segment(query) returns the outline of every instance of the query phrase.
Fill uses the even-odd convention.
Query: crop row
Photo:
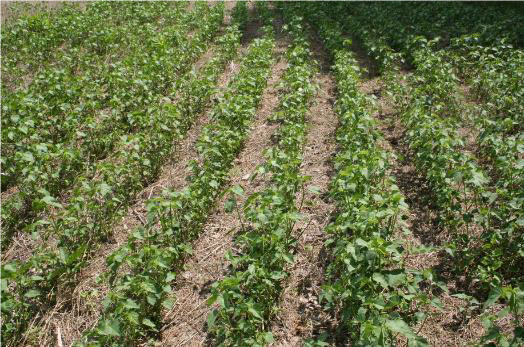
[[[375,30],[378,35],[386,40],[394,50],[406,52],[407,61],[411,61],[413,57],[407,49],[411,37],[422,36],[430,40],[440,37],[440,47],[446,47],[456,38],[474,33],[483,45],[490,45],[501,40],[521,47],[524,42],[521,34],[523,27],[522,14],[513,9],[501,6],[473,6],[462,3],[442,3],[436,4],[422,3],[418,4],[396,3],[384,3],[371,6],[361,3],[340,3],[327,10],[334,15],[350,16],[360,21],[364,28]]]
[[[456,94],[458,82],[452,72],[450,64],[445,62],[440,54],[436,54],[432,49],[431,43],[420,39],[415,42],[418,46],[413,54],[415,64],[417,68],[409,79],[411,88],[407,92],[410,97],[403,109],[401,117],[407,130],[406,138],[413,153],[415,166],[423,172],[435,195],[438,208],[444,213],[443,222],[454,224],[453,228],[457,227],[462,224],[467,228],[471,223],[474,215],[480,216],[482,209],[486,204],[488,196],[484,194],[487,190],[488,178],[476,162],[476,159],[465,151],[464,138],[459,135],[457,130],[460,125]]]
[[[375,47],[369,51],[372,57],[387,45],[390,51],[395,50],[402,54],[410,63],[414,65],[414,54],[413,43],[418,35],[432,41],[434,50],[453,62],[454,69],[466,74],[475,94],[489,103],[491,116],[498,116],[498,126],[508,130],[522,123],[518,119],[522,113],[522,105],[521,100],[524,88],[522,81],[523,51],[515,48],[514,44],[522,43],[522,38],[515,34],[522,25],[521,15],[505,7],[479,6],[469,6],[462,4],[420,4],[416,6],[407,6],[403,4],[381,4],[374,6],[358,4],[341,4],[330,9],[332,14],[341,20],[348,29],[362,37],[370,34],[374,36],[373,40]],[[468,11],[468,21],[455,21],[452,16]],[[447,12],[443,12],[434,17],[440,6],[447,8]],[[347,20],[347,14],[351,14],[351,20]],[[399,20],[404,25],[399,29]],[[380,44],[387,41],[388,45]]]
[[[236,206],[236,199],[229,199],[226,207],[230,210],[237,209],[239,217],[246,220],[241,223],[245,226],[235,241],[242,254],[234,256],[231,254],[227,257],[233,266],[231,275],[213,284],[212,295],[208,302],[210,305],[218,301],[221,305],[208,316],[208,329],[219,345],[264,345],[272,342],[271,321],[277,311],[279,298],[288,275],[286,267],[293,262],[293,249],[296,241],[292,234],[295,225],[299,218],[300,207],[297,197],[303,189],[308,177],[300,174],[300,169],[306,132],[306,117],[311,98],[314,94],[315,88],[312,80],[315,72],[315,68],[308,42],[305,37],[301,18],[285,11],[288,31],[293,40],[286,56],[289,65],[283,76],[283,87],[279,110],[273,119],[281,124],[276,134],[278,143],[266,151],[267,161],[256,170],[256,174],[268,174],[271,178],[269,186],[263,191],[251,195],[243,206]],[[232,190],[236,194],[242,194],[242,188],[237,186]]]
[[[417,271],[403,267],[403,248],[400,242],[395,240],[397,230],[406,228],[402,218],[408,208],[401,193],[389,173],[392,155],[380,147],[381,136],[375,129],[377,124],[370,113],[370,100],[357,89],[361,71],[354,56],[346,49],[352,41],[342,39],[340,27],[317,11],[310,11],[310,19],[318,26],[318,31],[334,59],[334,70],[338,92],[336,112],[339,118],[339,126],[336,136],[338,151],[335,160],[335,175],[332,180],[330,194],[337,208],[334,220],[326,229],[330,236],[327,245],[331,252],[326,281],[321,298],[327,307],[339,313],[339,331],[347,333],[356,345],[395,345],[397,333],[405,336],[412,345],[426,345],[425,339],[417,335],[410,326],[425,319],[425,312],[419,311],[422,305],[432,302],[432,298],[421,289],[422,282],[434,285],[431,271]]]
[[[445,53],[437,53],[427,45],[413,54],[417,68],[410,82],[419,84],[406,91],[412,98],[402,116],[407,129],[407,139],[415,156],[415,165],[423,171],[436,196],[439,210],[444,212],[444,222],[452,232],[452,241],[445,249],[451,256],[456,274],[464,274],[475,283],[476,295],[485,301],[484,309],[499,300],[509,306],[496,319],[512,312],[517,323],[519,314],[524,311],[524,291],[519,286],[523,278],[521,263],[523,258],[524,240],[521,233],[524,222],[522,212],[523,200],[522,189],[522,163],[519,164],[519,153],[524,152],[522,135],[505,135],[499,121],[492,115],[482,114],[475,120],[482,125],[480,135],[477,139],[479,146],[478,155],[482,158],[489,158],[491,167],[487,167],[495,181],[490,183],[488,176],[472,155],[465,151],[464,141],[455,130],[459,125],[457,119],[447,118],[445,101],[440,109],[436,109],[426,101],[435,95],[434,90],[445,92],[444,84],[439,79],[439,73],[444,71],[435,66],[450,66],[445,60]],[[447,72],[448,78],[452,73],[450,68]]]
[[[200,160],[192,164],[193,175],[187,188],[179,192],[166,192],[164,197],[154,199],[148,203],[148,223],[131,234],[125,245],[106,258],[109,269],[107,276],[111,289],[104,303],[104,312],[98,324],[86,334],[84,344],[95,345],[128,344],[151,337],[158,333],[161,323],[163,307],[168,308],[172,305],[169,295],[171,291],[171,285],[190,248],[189,243],[198,236],[216,199],[222,191],[222,187],[227,181],[229,170],[249,131],[249,127],[269,75],[274,44],[271,29],[267,28],[268,32],[264,38],[255,40],[242,60],[240,70],[229,85],[222,100],[214,107],[212,115],[213,123],[205,127],[200,137],[197,147]]]
[[[45,65],[36,75],[30,84],[26,88],[18,84],[19,90],[9,93],[5,93],[4,114],[9,116],[2,120],[3,128],[8,129],[20,121],[20,117],[29,114],[35,123],[45,120],[44,111],[57,113],[70,104],[76,105],[80,100],[87,104],[83,106],[88,110],[96,103],[96,98],[102,100],[103,96],[92,91],[103,92],[103,84],[108,78],[106,74],[124,64],[130,65],[140,63],[145,55],[138,56],[137,53],[144,44],[149,45],[156,41],[164,35],[175,30],[186,30],[187,21],[191,20],[193,12],[185,12],[176,7],[167,10],[163,7],[154,6],[150,9],[149,14],[155,16],[163,15],[156,22],[152,22],[138,30],[136,21],[130,21],[131,28],[127,24],[119,25],[115,22],[104,23],[107,31],[112,31],[111,35],[114,41],[102,52],[92,52],[85,49],[85,45],[69,50],[60,51],[60,56],[55,58],[53,64]],[[95,16],[100,21],[110,15],[102,11]],[[123,6],[120,13],[127,13],[134,7],[130,6]],[[178,21],[166,21],[172,15],[178,17]],[[90,35],[96,36],[98,32],[91,32]],[[86,88],[92,89],[88,94]],[[35,111],[33,116],[30,111]]]
[[[502,39],[488,40],[482,36],[494,34],[489,30],[483,30],[481,34],[469,32],[463,27],[455,35],[466,34],[460,37],[443,39],[451,44],[443,48],[442,38],[437,38],[431,42],[431,48],[440,57],[435,63],[445,65],[445,70],[440,71],[440,75],[446,74],[453,83],[440,86],[445,90],[452,90],[455,95],[457,80],[454,74],[460,75],[471,87],[472,94],[482,105],[482,114],[475,119],[477,127],[481,130],[477,140],[480,147],[477,153],[480,159],[490,155],[493,164],[494,153],[504,152],[503,157],[518,157],[518,150],[499,146],[508,137],[510,142],[518,142],[519,134],[522,130],[522,119],[523,105],[520,101],[524,95],[523,73],[524,59],[523,51],[516,48],[508,42],[515,41],[502,35]],[[399,63],[403,56],[409,56],[412,61],[417,50],[413,43],[422,40],[414,38],[415,33],[394,32],[386,29],[399,23],[392,21],[390,15],[382,17],[385,13],[378,7],[356,6],[347,10],[355,14],[349,21],[339,16],[343,11],[338,11],[339,17],[350,32],[358,33],[370,55],[382,65],[384,61],[397,56]],[[426,24],[429,12],[435,9],[429,6],[422,17],[402,18],[416,24],[408,30],[416,29],[426,37],[436,37],[437,33],[431,33],[434,23]],[[519,16],[506,9],[498,8],[498,20],[506,26]],[[491,21],[487,19],[496,16],[493,11],[487,11],[489,7],[476,9],[474,22]],[[396,41],[402,52],[397,54],[384,42],[388,36],[384,32],[389,32],[398,37]],[[382,19],[381,25],[370,25],[369,18],[378,16]],[[457,22],[453,24],[459,27],[469,23]],[[454,10],[464,11],[463,4]],[[501,23],[490,23],[496,26]],[[420,58],[418,64],[422,64]]]
[[[518,71],[519,51],[512,51],[510,46],[506,46],[505,60],[501,59],[504,54],[487,54],[497,48],[477,47],[473,50],[458,39],[455,44],[463,51],[451,52],[439,49],[437,40],[427,41],[423,37],[404,39],[409,50],[408,54],[416,68],[406,88],[399,80],[398,67],[382,64],[387,83],[386,87],[393,95],[397,105],[402,109],[401,117],[407,130],[406,137],[412,151],[415,164],[425,175],[436,197],[438,210],[443,213],[441,220],[452,233],[452,241],[445,249],[452,257],[453,267],[457,273],[466,273],[484,293],[489,292],[489,296],[481,296],[485,302],[484,307],[488,307],[499,299],[509,305],[496,320],[511,311],[517,318],[524,308],[524,293],[518,286],[522,279],[521,267],[523,243],[521,232],[523,224],[522,211],[523,198],[521,189],[522,173],[522,163],[519,157],[524,150],[521,133],[512,134],[519,125],[518,96],[522,91],[521,83],[508,74],[512,65]],[[488,169],[495,182],[489,183],[488,177],[476,162],[474,157],[465,151],[464,142],[455,129],[460,126],[462,109],[456,100],[458,81],[454,71],[458,60],[463,74],[469,73],[475,89],[488,94],[491,86],[496,101],[484,95],[488,104],[475,119],[481,131],[477,141],[479,148],[477,155],[482,159],[488,158]],[[362,19],[358,20],[349,27],[354,28],[371,56],[379,58],[379,62],[398,60],[394,53],[376,33],[369,36],[370,31],[362,30]],[[389,58],[376,54],[377,48]],[[481,230],[480,237],[474,236],[477,228]],[[461,60],[468,50],[471,56]],[[465,43],[475,41],[465,37]]]
[[[499,43],[488,46],[481,45],[476,35],[469,35],[454,40],[447,57],[454,65],[456,69],[471,87],[472,94],[475,98],[483,103],[493,124],[489,124],[490,132],[502,132],[509,134],[524,130],[523,119],[524,106],[522,102],[524,95],[524,52],[503,41]]]
[[[145,185],[157,176],[162,165],[172,151],[173,143],[181,139],[191,125],[193,120],[208,102],[213,91],[220,71],[234,54],[239,40],[239,34],[233,28],[217,41],[218,46],[215,58],[199,70],[198,74],[189,73],[183,78],[179,89],[180,101],[176,104],[162,104],[154,105],[141,116],[145,131],[132,135],[123,136],[118,151],[112,156],[110,161],[100,162],[96,169],[96,176],[92,179],[81,179],[71,194],[70,202],[66,208],[60,207],[58,215],[51,219],[37,222],[35,228],[41,229],[39,234],[45,242],[50,237],[57,239],[57,250],[52,250],[44,241],[42,247],[26,262],[15,261],[2,266],[2,278],[6,285],[2,287],[3,304],[1,311],[5,314],[1,331],[7,336],[11,333],[17,333],[23,330],[23,325],[35,310],[44,309],[54,301],[57,289],[68,287],[93,253],[93,246],[110,236],[113,222]],[[57,205],[54,201],[48,202]]]
[[[51,64],[57,66],[67,66],[80,63],[65,59],[77,51],[88,53],[104,54],[129,40],[123,33],[137,32],[137,28],[142,28],[147,23],[153,23],[166,20],[169,21],[178,20],[180,10],[186,7],[186,3],[169,4],[165,3],[99,3],[88,3],[84,11],[75,4],[64,4],[54,12],[48,12],[40,11],[33,15],[23,16],[13,23],[4,23],[2,33],[2,83],[3,93],[20,88],[23,81],[28,77],[32,77],[41,69]],[[178,7],[175,12],[170,7]],[[148,31],[142,31],[145,35]]]
[[[485,48],[473,37],[465,37],[453,43],[455,51],[438,51],[437,41],[428,42],[422,38],[412,39],[409,49],[416,70],[410,80],[415,87],[403,92],[401,84],[394,85],[394,78],[389,79],[390,86],[397,94],[410,95],[403,117],[408,130],[407,136],[420,167],[424,171],[438,198],[440,208],[448,213],[446,219],[456,227],[462,224],[466,232],[454,234],[454,243],[448,249],[449,253],[458,252],[454,257],[458,272],[468,271],[470,277],[479,280],[483,290],[498,293],[505,291],[511,296],[519,297],[521,290],[503,286],[509,283],[517,285],[522,282],[523,276],[520,266],[524,244],[521,234],[523,225],[522,204],[522,169],[521,156],[524,151],[520,120],[522,108],[520,97],[524,89],[519,76],[520,67],[523,63],[521,51],[504,44]],[[476,155],[489,166],[482,170],[473,157],[464,151],[464,139],[454,130],[460,126],[460,111],[456,99],[458,81],[455,72],[457,65],[462,75],[467,77],[480,101],[480,113],[474,120],[480,132],[475,142],[479,145]],[[478,238],[470,233],[476,228],[481,228],[480,247],[472,241]],[[489,185],[487,171],[494,180]],[[397,100],[402,100],[402,95],[396,95]],[[513,306],[518,312],[520,304]]]
[[[130,132],[139,134],[147,129],[148,120],[141,118],[149,113],[147,104],[133,106],[129,112],[118,112],[119,105],[115,103],[112,108],[113,114],[101,121],[93,119],[82,127],[77,129],[69,144],[37,142],[17,152],[14,159],[20,185],[18,190],[2,207],[2,224],[4,231],[3,246],[10,242],[10,236],[25,226],[45,210],[47,206],[63,189],[84,178],[91,178],[96,172],[97,165],[92,165],[93,161],[104,157],[125,140],[124,136]],[[155,76],[162,78],[165,71],[171,75],[167,81],[172,87],[176,92],[176,77],[191,68],[191,63],[197,59],[207,47],[209,39],[215,34],[223,18],[223,6],[216,6],[210,16],[203,16],[199,24],[201,28],[191,40],[182,41],[174,52],[167,44],[158,51],[157,58],[162,57],[164,72],[160,71]],[[133,91],[132,85],[122,81],[120,88],[112,90],[113,97],[118,96],[120,92],[131,93],[130,97],[139,98],[142,90]],[[151,91],[144,101],[159,102],[163,95],[163,90]],[[160,81],[156,78],[151,77],[151,83]],[[83,171],[84,175],[80,177],[76,176]],[[143,75],[147,71],[138,71]],[[171,56],[177,54],[176,58]]]
[[[65,54],[62,61],[41,71],[27,88],[3,96],[2,138],[3,190],[22,181],[24,177],[32,175],[32,169],[25,166],[34,166],[35,159],[66,147],[76,147],[85,132],[95,127],[104,128],[110,120],[113,125],[118,118],[125,123],[125,113],[150,103],[156,94],[165,92],[172,82],[172,78],[166,78],[177,73],[178,65],[173,62],[171,55],[183,50],[189,41],[186,37],[189,28],[184,19],[191,16],[191,12],[181,12],[174,7],[180,18],[175,24],[167,23],[150,24],[137,31],[136,26],[123,32],[119,26],[111,27],[123,41],[120,45],[114,45],[106,54],[90,54],[79,48],[69,54]],[[200,19],[194,23],[200,26],[207,22],[201,17],[206,17],[204,11],[207,5],[196,12]],[[125,57],[118,54],[123,48],[127,49]],[[177,35],[184,39],[176,43]],[[173,43],[183,46],[172,48]],[[187,65],[180,61],[182,69]],[[162,75],[164,70],[172,74]]]

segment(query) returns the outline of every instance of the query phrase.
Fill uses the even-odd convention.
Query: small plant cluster
[[[471,87],[471,91],[476,100],[481,102],[482,107],[488,114],[489,124],[479,124],[483,132],[490,133],[504,133],[508,135],[524,131],[523,121],[524,106],[522,102],[524,95],[524,51],[516,48],[503,39],[492,45],[488,46],[482,45],[477,34],[463,36],[454,40],[448,53],[448,57],[456,69]]]
[[[524,137],[522,123],[524,88],[524,52],[504,42],[491,46],[483,46],[477,35],[460,37],[454,41],[453,49],[447,56],[463,77],[470,85],[478,103],[474,123],[480,131],[476,139],[478,146],[477,155],[485,164],[488,173],[493,179],[493,188],[489,213],[491,225],[483,231],[479,245],[466,245],[460,253],[472,276],[491,291],[485,306],[489,306],[498,300],[505,301],[516,319],[524,313],[524,275],[522,264],[524,257],[524,163]],[[507,314],[507,310],[497,316],[489,315],[485,323],[488,332],[482,341],[495,340],[502,345],[510,341],[515,344],[524,340],[524,334],[515,330],[514,339],[508,340],[492,322]]]
[[[522,34],[524,27],[522,19],[522,13],[508,6],[492,6],[485,4],[478,6],[472,6],[468,4],[447,2],[448,3],[383,3],[371,7],[364,3],[339,3],[325,10],[345,22],[355,20],[359,21],[363,30],[371,31],[387,43],[395,51],[403,51],[406,55],[407,62],[411,62],[413,57],[408,49],[410,37],[422,36],[429,40],[440,38],[439,47],[447,47],[456,38],[476,32],[481,44],[488,46],[503,40],[514,45],[522,46],[524,42]]]
[[[279,299],[288,273],[285,268],[293,262],[293,248],[296,241],[292,234],[295,226],[300,217],[301,203],[297,202],[297,197],[303,189],[308,177],[300,174],[300,168],[306,132],[306,117],[311,98],[316,90],[312,81],[315,69],[309,44],[305,37],[301,18],[285,10],[288,24],[284,26],[293,40],[286,56],[289,65],[283,76],[283,91],[278,112],[273,119],[281,124],[276,134],[278,143],[266,151],[267,161],[256,170],[254,175],[261,174],[270,174],[271,182],[265,190],[250,195],[243,207],[236,206],[236,198],[229,199],[226,206],[231,213],[235,208],[245,227],[235,241],[241,251],[239,255],[228,254],[227,259],[232,263],[232,274],[213,284],[212,295],[208,302],[209,306],[217,302],[221,305],[211,312],[208,318],[208,328],[218,345],[260,346],[274,342],[270,331],[271,321],[277,312]],[[237,185],[232,190],[235,195],[243,195],[243,189]],[[240,208],[244,215],[242,219]]]
[[[193,16],[177,7],[168,10],[163,6],[155,6],[145,12],[155,17],[165,12],[161,18],[138,29],[140,22],[130,20],[132,27],[122,26],[115,22],[104,23],[107,31],[111,31],[114,40],[103,53],[86,51],[83,46],[64,51],[58,62],[45,65],[34,77],[28,87],[3,95],[2,140],[3,144],[2,153],[8,170],[3,171],[2,190],[17,182],[16,170],[22,171],[23,167],[16,167],[16,162],[23,153],[31,150],[23,150],[32,144],[43,142],[59,143],[68,141],[83,123],[97,112],[109,106],[110,100],[108,91],[118,86],[114,85],[116,77],[129,80],[126,85],[128,89],[150,69],[153,56],[161,62],[161,48],[165,51],[167,47],[157,47],[155,54],[151,57],[144,55],[143,44],[149,45],[153,42],[157,42],[175,32],[189,30],[187,22]],[[175,23],[166,21],[171,12],[178,12],[180,20]],[[131,8],[127,6],[118,11],[112,11],[130,16]],[[96,18],[106,17],[110,14],[103,11]],[[151,80],[155,81],[160,76],[151,76]],[[123,91],[115,91],[118,96]],[[142,99],[135,95],[137,101]],[[145,78],[142,83],[149,82]]]
[[[519,163],[519,153],[524,153],[522,134],[512,135],[511,129],[519,126],[511,112],[511,107],[500,111],[509,117],[501,121],[488,118],[487,112],[476,119],[481,132],[478,138],[479,149],[478,154],[481,158],[487,156],[491,162],[490,170],[495,182],[490,182],[489,177],[474,157],[465,151],[464,139],[459,136],[456,130],[460,123],[458,114],[454,117],[448,112],[459,111],[448,98],[437,97],[455,89],[450,82],[447,88],[444,79],[453,76],[451,64],[445,61],[448,52],[435,53],[435,49],[430,49],[431,42],[427,43],[420,39],[426,45],[413,54],[416,69],[411,82],[412,86],[407,93],[411,96],[410,104],[402,117],[407,127],[407,139],[415,155],[415,165],[425,173],[436,197],[439,210],[443,212],[442,221],[454,233],[452,242],[445,248],[454,261],[453,267],[456,273],[465,273],[481,292],[491,293],[485,297],[484,309],[500,299],[509,306],[496,317],[492,316],[491,320],[500,318],[512,312],[518,327],[518,317],[524,313],[524,290],[521,286],[524,274],[520,265],[524,257],[524,239],[521,232],[524,222],[522,210],[524,199],[521,188],[523,163]],[[505,337],[495,334],[496,330],[491,322],[487,322],[488,340],[495,336],[502,343]],[[481,230],[480,237],[473,234],[474,227]],[[523,338],[516,328],[514,339]],[[511,100],[511,93],[506,100]],[[509,128],[509,134],[504,131]]]
[[[435,54],[431,48],[433,42],[428,42],[421,38],[415,38],[413,44],[416,50],[413,54],[416,70],[408,80],[410,84],[401,117],[406,129],[406,140],[412,152],[415,166],[424,173],[426,179],[433,191],[436,206],[443,213],[440,217],[442,223],[449,225],[452,231],[462,226],[466,228],[466,234],[469,234],[468,227],[476,224],[488,226],[490,221],[483,217],[484,213],[483,206],[489,206],[490,193],[487,188],[489,179],[477,163],[476,158],[465,151],[464,138],[459,135],[457,130],[460,125],[455,95],[458,83],[450,64],[444,61],[441,55]]]
[[[120,83],[111,87],[112,98],[119,97],[122,101],[117,103],[107,98],[107,102],[111,104],[111,115],[100,119],[100,110],[107,104],[101,104],[90,110],[79,108],[76,113],[63,110],[63,117],[45,119],[47,114],[46,107],[52,107],[52,103],[43,99],[41,104],[30,106],[45,111],[35,113],[41,116],[24,117],[24,108],[19,105],[14,105],[5,112],[7,117],[12,110],[21,121],[32,123],[32,127],[2,127],[2,134],[9,138],[2,148],[16,143],[16,151],[10,155],[2,156],[4,177],[1,182],[9,181],[9,177],[15,177],[19,190],[2,205],[3,247],[7,246],[15,232],[28,226],[47,210],[48,202],[54,201],[63,189],[70,186],[83,177],[90,180],[97,170],[93,162],[106,156],[122,141],[122,136],[132,132],[140,133],[149,122],[141,117],[149,117],[150,102],[158,102],[165,92],[162,88],[152,88],[153,85],[170,85],[175,82],[175,78],[190,68],[192,63],[200,56],[221,23],[223,9],[218,5],[212,13],[203,9],[197,12],[203,15],[195,24],[203,28],[191,39],[184,39],[175,50],[166,42],[155,50],[149,50],[148,59],[138,65],[133,60],[144,58],[144,53],[137,51],[137,55],[126,58],[128,60],[118,79],[122,79]],[[140,80],[122,80],[128,74],[149,76],[145,90],[132,87]],[[152,58],[162,62],[162,69],[155,74],[148,74],[148,63]],[[60,129],[65,133],[55,138],[48,138],[42,127],[47,130]],[[172,28],[158,35],[155,39],[164,37],[164,42],[173,28],[185,35],[184,27]],[[111,80],[100,80],[85,74],[86,79],[112,84]],[[123,101],[127,99],[140,100],[132,106]],[[165,72],[169,72],[170,79],[165,79]],[[72,98],[68,101],[73,105],[76,101]],[[81,80],[77,80],[78,85],[84,85]],[[33,93],[30,86],[27,93]],[[177,59],[171,58],[175,52]],[[84,171],[85,175],[78,177]]]
[[[187,188],[178,192],[166,192],[164,197],[153,199],[148,204],[148,223],[131,234],[126,244],[107,258],[109,271],[106,276],[112,289],[104,301],[104,313],[97,325],[85,334],[85,345],[94,345],[131,344],[154,336],[160,330],[163,308],[171,309],[172,303],[170,297],[171,285],[185,258],[190,252],[190,242],[198,236],[216,199],[221,193],[223,185],[227,182],[228,174],[233,162],[249,132],[249,127],[269,75],[274,44],[271,29],[267,28],[265,38],[255,40],[242,60],[240,70],[229,85],[223,98],[213,109],[213,123],[205,127],[198,143],[200,163],[193,162],[193,175]],[[241,37],[236,30],[237,40]]]
[[[439,304],[421,289],[422,283],[434,285],[432,272],[408,269],[403,266],[403,249],[401,244],[395,240],[395,231],[407,228],[401,217],[406,213],[407,205],[393,178],[388,173],[392,155],[381,148],[378,143],[382,136],[375,130],[376,124],[369,111],[371,101],[358,91],[358,83],[361,71],[353,54],[343,47],[351,43],[343,38],[337,24],[317,11],[311,11],[311,21],[318,25],[318,31],[333,57],[338,93],[336,109],[340,122],[336,137],[339,148],[335,160],[335,175],[330,186],[330,194],[336,203],[337,209],[334,220],[325,230],[331,236],[326,244],[331,251],[330,263],[327,272],[327,282],[324,286],[321,300],[329,309],[336,310],[339,316],[339,332],[346,332],[355,345],[394,345],[398,334],[404,335],[411,345],[424,346],[428,343],[409,326],[423,321],[426,316],[418,307],[428,303]],[[315,341],[315,345],[328,345],[322,341]]]
[[[156,177],[172,150],[173,145],[183,137],[196,117],[209,101],[220,72],[236,51],[240,35],[237,30],[231,29],[222,37],[217,40],[217,56],[209,63],[200,69],[197,76],[191,72],[180,79],[178,91],[181,100],[176,104],[159,104],[144,111],[140,118],[144,130],[131,135],[123,135],[119,141],[119,145],[109,160],[98,162],[95,168],[97,174],[90,179],[84,177],[80,178],[71,193],[69,204],[64,207],[51,198],[46,203],[57,208],[56,216],[37,221],[33,226],[36,233],[46,241],[50,235],[58,241],[55,250],[44,242],[26,262],[15,261],[2,265],[2,311],[3,315],[2,326],[3,337],[22,333],[30,317],[35,311],[44,310],[53,303],[57,292],[62,291],[74,283],[76,274],[84,267],[94,252],[93,247],[110,236],[113,223],[132,201],[137,193]]]
[[[249,15],[247,3],[246,1],[238,1],[233,9],[231,14],[233,23],[237,23],[239,25],[239,29],[243,32],[245,31],[248,20]]]

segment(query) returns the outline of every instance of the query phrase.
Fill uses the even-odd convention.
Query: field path
[[[297,238],[294,263],[290,270],[290,276],[287,281],[287,285],[283,292],[280,305],[281,310],[273,322],[272,330],[277,346],[298,346],[303,345],[304,340],[312,335],[315,328],[325,317],[320,313],[318,300],[325,262],[325,258],[323,254],[323,246],[326,236],[324,229],[329,222],[329,218],[334,209],[334,205],[328,200],[327,195],[333,167],[332,160],[336,150],[335,137],[335,132],[338,122],[334,109],[336,84],[330,72],[329,58],[318,38],[313,37],[311,48],[315,59],[319,64],[320,70],[314,81],[318,88],[316,97],[308,115],[309,126],[304,151],[300,175],[311,176],[311,180],[306,184],[304,200],[310,204],[304,204],[300,213],[305,217],[298,223],[293,236]],[[319,190],[320,194],[314,194],[308,189],[314,187]],[[300,202],[301,196],[296,200]]]
[[[431,189],[422,172],[418,172],[411,159],[414,154],[410,149],[405,136],[406,130],[400,119],[399,111],[394,104],[386,94],[384,82],[380,76],[372,75],[366,79],[362,79],[359,90],[364,94],[375,97],[378,108],[372,115],[378,120],[377,127],[385,138],[379,143],[386,151],[393,153],[395,157],[391,163],[391,175],[395,177],[397,184],[409,207],[405,221],[412,234],[407,235],[398,230],[395,235],[409,249],[420,247],[440,247],[452,238],[449,232],[438,225],[438,211],[432,208],[430,202],[433,196]],[[465,313],[461,313],[461,307],[467,305],[466,301],[449,295],[444,292],[437,295],[443,307],[443,311],[429,305],[422,308],[429,316],[423,323],[415,326],[416,331],[422,336],[426,338],[431,346],[463,346],[479,339],[483,332],[482,324],[478,316],[467,319]],[[427,269],[446,270],[441,267],[445,258],[441,252],[437,250],[429,252],[413,253],[409,251],[405,253],[405,264],[406,268],[421,270]],[[355,53],[362,66],[369,64],[368,58],[357,46]],[[445,284],[452,290],[456,288],[452,281]],[[410,74],[410,71],[401,71],[402,74]],[[504,327],[509,322],[501,322]],[[472,146],[472,142],[468,139],[468,143]]]
[[[193,244],[193,254],[186,264],[186,270],[179,276],[179,282],[175,288],[174,293],[176,300],[173,309],[166,313],[161,345],[176,346],[187,346],[202,345],[207,337],[205,322],[210,309],[206,304],[211,284],[223,277],[227,270],[228,262],[224,259],[224,255],[233,245],[233,233],[241,227],[240,222],[236,214],[227,214],[223,208],[227,195],[217,203],[217,208],[211,216],[203,229],[202,236]],[[277,34],[275,53],[280,56],[272,68],[271,75],[267,87],[263,93],[257,113],[252,125],[252,129],[243,149],[235,161],[235,165],[231,174],[230,186],[241,185],[244,189],[244,196],[236,203],[242,206],[246,198],[253,193],[263,189],[264,183],[261,179],[249,180],[249,176],[253,173],[256,167],[264,162],[264,149],[270,147],[272,141],[271,136],[275,131],[278,125],[273,123],[268,123],[268,119],[278,105],[278,84],[283,73],[287,66],[287,62],[282,55],[285,51],[288,43],[285,37]],[[280,32],[281,23],[277,22],[275,25]],[[254,28],[247,31],[252,32]]]

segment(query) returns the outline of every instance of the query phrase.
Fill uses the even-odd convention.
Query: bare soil
[[[225,276],[229,264],[224,258],[226,252],[234,247],[233,240],[235,233],[241,232],[241,224],[236,214],[229,214],[224,211],[225,196],[217,203],[217,207],[205,226],[201,237],[193,244],[193,254],[186,263],[185,271],[181,274],[175,288],[174,296],[176,300],[174,308],[165,314],[162,338],[157,345],[178,346],[196,346],[205,344],[207,337],[206,320],[211,309],[206,303],[209,296],[211,284]],[[279,125],[268,122],[269,118],[278,105],[278,84],[287,64],[282,55],[288,44],[287,40],[279,34],[275,53],[278,57],[277,63],[272,67],[271,76],[267,86],[262,95],[261,101],[252,125],[252,129],[243,149],[234,163],[234,167],[230,175],[230,186],[239,185],[244,188],[244,196],[236,202],[241,206],[244,202],[252,193],[262,190],[266,184],[263,178],[248,179],[257,167],[264,162],[264,150],[271,145],[271,136]],[[253,27],[261,23],[251,23]]]
[[[338,122],[334,109],[335,93],[335,83],[329,69],[329,58],[318,39],[314,38],[312,47],[315,59],[319,64],[320,70],[314,81],[318,88],[317,94],[308,115],[308,130],[301,169],[301,175],[311,176],[311,180],[306,184],[304,198],[305,204],[300,212],[305,218],[298,224],[293,236],[297,238],[297,243],[293,265],[289,270],[290,274],[280,302],[280,310],[272,325],[272,330],[276,346],[301,346],[307,338],[312,337],[318,326],[326,323],[329,319],[326,314],[322,313],[318,299],[321,289],[325,259],[323,245],[327,237],[324,230],[334,209],[334,205],[327,197],[333,166],[332,160],[336,151],[335,132]],[[316,186],[320,193],[314,195],[309,189]],[[298,195],[297,200],[301,201],[302,197]]]

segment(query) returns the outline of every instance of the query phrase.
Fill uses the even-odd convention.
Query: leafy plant
[[[128,344],[154,336],[160,329],[162,307],[171,307],[168,295],[171,291],[171,284],[190,249],[189,242],[197,237],[215,200],[220,193],[227,179],[229,170],[247,135],[250,121],[253,116],[269,74],[274,41],[270,32],[266,37],[254,41],[242,61],[240,70],[231,82],[222,100],[213,109],[213,118],[215,122],[205,127],[199,141],[198,152],[202,159],[201,164],[193,163],[193,176],[188,187],[180,192],[166,192],[163,198],[153,199],[148,205],[148,225],[133,232],[124,246],[108,257],[107,262],[110,270],[107,274],[111,289],[105,301],[105,308],[103,316],[95,327],[86,333],[84,343],[90,345]],[[240,40],[240,33],[235,28],[236,40]],[[124,263],[130,271],[122,271]]]
[[[212,311],[208,318],[208,328],[219,345],[266,345],[274,341],[272,335],[269,331],[271,320],[277,311],[278,301],[288,274],[285,268],[293,262],[292,252],[295,242],[292,232],[296,223],[300,218],[300,206],[295,197],[303,190],[308,177],[300,174],[301,154],[305,139],[307,110],[315,90],[312,80],[315,72],[315,68],[301,18],[287,11],[283,13],[290,24],[286,25],[293,41],[286,55],[289,66],[283,76],[283,95],[280,100],[280,106],[273,119],[281,123],[276,135],[279,143],[266,151],[267,161],[256,170],[257,174],[271,174],[271,184],[264,191],[250,195],[242,209],[247,224],[236,241],[242,251],[240,255],[234,257],[230,252],[227,257],[233,266],[233,271],[231,275],[213,284],[212,295],[208,302],[209,306],[218,301],[220,307]]]

